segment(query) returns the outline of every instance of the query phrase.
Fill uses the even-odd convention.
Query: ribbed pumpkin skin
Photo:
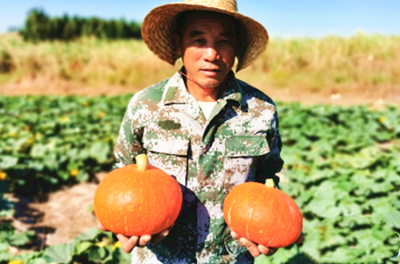
[[[182,191],[177,181],[171,176],[154,166],[148,165],[146,171],[138,171],[136,163],[112,171],[101,181],[96,190],[94,200],[94,211],[101,224],[107,229],[115,233],[130,236],[141,236],[147,234],[154,235],[170,227],[176,220],[180,212],[182,204]]]
[[[292,198],[278,189],[269,187],[260,183],[250,182],[246,182],[235,187],[229,192],[224,201],[223,210],[225,220],[230,229],[245,238],[258,244],[273,248],[279,248],[288,246],[295,242],[301,235],[303,224],[301,212]]]

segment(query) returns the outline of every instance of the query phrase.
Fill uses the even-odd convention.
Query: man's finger
[[[139,241],[138,246],[143,247],[145,246],[151,241],[152,237],[151,235],[144,235],[140,237]]]
[[[98,220],[97,225],[98,229],[100,229],[102,231],[108,231]]]
[[[270,256],[274,254],[278,249],[273,248],[269,248],[262,245],[258,245],[258,248],[261,253],[267,256]]]
[[[231,235],[233,239],[239,239],[239,235],[233,231],[231,231]]]
[[[253,257],[258,257],[260,254],[261,253],[258,248],[256,244],[242,237],[239,241],[240,245],[241,245],[247,248],[247,249]]]
[[[116,236],[121,243],[122,248],[125,253],[130,253],[135,246],[137,245],[139,239],[140,238],[136,236],[128,237],[125,236],[120,234],[117,234]]]
[[[151,241],[153,244],[157,244],[158,243],[162,240],[169,234],[169,230],[167,230],[169,229],[165,230],[162,232],[156,235],[153,235]]]

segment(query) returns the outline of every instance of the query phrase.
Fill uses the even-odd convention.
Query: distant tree
[[[141,24],[134,22],[127,22],[123,19],[115,20],[103,20],[96,17],[82,18],[76,16],[70,17],[66,14],[61,17],[55,17],[51,18],[43,11],[39,9],[32,9],[26,19],[24,27],[19,31],[25,40],[32,41],[55,40],[60,40],[69,41],[84,36],[94,36],[98,38],[108,39],[141,38]]]
[[[47,39],[50,35],[48,29],[49,18],[44,12],[44,11],[37,9],[33,9],[29,14],[25,22],[25,26],[21,31],[22,35],[24,39],[29,40],[38,41]]]
[[[49,30],[49,34],[47,37],[48,40],[52,40],[61,39],[63,35],[63,30],[65,26],[65,20],[62,19],[64,18],[52,18],[54,19],[50,19],[47,26],[48,26]]]
[[[65,40],[71,40],[77,38],[81,36],[81,27],[82,23],[80,18],[76,17],[74,17],[69,19],[68,19],[63,29],[63,33],[62,38]]]
[[[129,38],[128,31],[128,26],[126,22],[122,19],[115,21],[115,30],[116,38],[120,39],[125,38]]]
[[[100,24],[100,19],[99,19],[95,17],[91,17],[91,18],[85,20],[83,24],[82,35],[87,36],[91,36],[100,37],[101,35],[101,31],[102,27]]]
[[[136,22],[131,22],[128,24],[129,30],[128,36],[131,38],[135,38],[137,39],[141,38],[141,24],[140,24]]]

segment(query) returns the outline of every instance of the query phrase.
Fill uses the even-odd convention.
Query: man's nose
[[[210,61],[215,61],[220,59],[220,57],[219,53],[216,48],[213,45],[207,46],[205,50],[205,56],[204,54],[205,60]]]

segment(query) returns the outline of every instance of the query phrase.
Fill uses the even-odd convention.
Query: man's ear
[[[173,33],[172,36],[172,38],[174,46],[176,53],[180,56],[182,56],[182,52],[180,38],[178,34],[177,33]]]

